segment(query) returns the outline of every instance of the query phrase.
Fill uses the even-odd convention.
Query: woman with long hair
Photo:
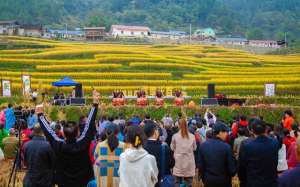
[[[120,176],[120,187],[154,187],[157,182],[158,174],[158,170],[156,162],[155,157],[149,154],[143,147],[144,141],[145,141],[144,134],[143,130],[138,126],[130,126],[127,130],[126,139],[126,143],[130,144],[129,148],[125,150],[125,152],[121,154],[120,159],[120,166],[119,170]]]
[[[172,138],[171,144],[171,148],[174,153],[175,165],[173,169],[173,174],[176,178],[176,187],[179,187],[181,183],[184,183],[191,187],[192,183],[192,180],[195,175],[195,170],[196,168],[195,163],[194,152],[196,149],[196,142],[195,137],[193,134],[189,133],[186,119],[181,118],[183,119],[179,119],[179,132],[175,134]]]
[[[117,125],[113,124],[109,124],[109,125],[105,127],[104,134],[104,141],[98,143],[95,149],[94,156],[95,160],[94,167],[94,172],[97,185],[97,187],[118,187],[119,185],[119,177],[118,173],[119,167],[119,157],[124,150],[124,143],[123,143],[119,141],[117,136],[119,132],[119,129]]]

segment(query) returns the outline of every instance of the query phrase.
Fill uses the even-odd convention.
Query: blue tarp
[[[59,81],[55,82],[52,83],[52,86],[60,87],[75,86],[79,84],[80,83],[78,83],[74,81],[69,77],[65,77]]]

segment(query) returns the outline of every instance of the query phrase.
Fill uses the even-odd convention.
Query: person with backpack
[[[157,187],[162,187],[167,185],[169,181],[165,181],[164,182],[165,177],[169,177],[170,180],[171,170],[174,166],[174,160],[172,157],[171,151],[168,145],[166,144],[162,144],[162,143],[159,139],[159,127],[153,122],[147,122],[144,126],[144,132],[146,136],[147,139],[144,148],[147,152],[155,157],[158,169],[159,169],[158,179],[158,183],[154,186]]]
[[[98,105],[100,94],[95,94],[97,95],[93,95],[93,105],[88,116],[87,124],[85,126],[82,134],[80,136],[80,131],[79,126],[75,122],[69,121],[66,123],[63,129],[65,140],[60,139],[52,129],[49,123],[43,113],[43,106],[39,105],[36,108],[36,112],[38,115],[38,120],[43,131],[46,137],[55,153],[56,157],[56,180],[59,187],[80,187],[87,186],[88,182],[94,178],[93,169],[90,160],[88,152],[90,144],[93,139],[96,132],[95,124],[95,120],[98,108]]]

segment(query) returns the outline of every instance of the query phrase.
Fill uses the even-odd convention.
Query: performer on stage
[[[165,104],[164,103],[163,93],[159,90],[156,91],[155,105],[159,107],[161,107]]]
[[[144,90],[141,90],[137,92],[137,106],[143,107],[147,106],[148,102],[147,100],[146,93]]]
[[[117,92],[113,92],[113,101],[112,99],[113,106],[124,106],[125,104],[125,97],[123,92],[121,91]]]
[[[175,95],[174,104],[177,106],[183,106],[184,104],[184,99],[181,91],[177,90],[176,92],[175,90]]]

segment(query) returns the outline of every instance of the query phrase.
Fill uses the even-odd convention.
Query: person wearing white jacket
[[[127,131],[127,137],[126,142],[130,144],[130,148],[126,149],[127,150],[120,155],[120,163],[119,172],[120,180],[119,187],[154,187],[157,182],[158,178],[158,170],[156,162],[155,157],[151,155],[142,147],[144,138],[143,132],[141,128],[137,126],[130,126]]]
[[[274,136],[277,140],[280,146],[279,148],[280,148],[278,152],[278,160],[277,171],[278,173],[282,173],[287,170],[288,170],[287,157],[286,152],[287,154],[286,146],[283,142],[283,136],[284,138],[283,131],[283,127],[279,125],[276,125],[274,129]]]

